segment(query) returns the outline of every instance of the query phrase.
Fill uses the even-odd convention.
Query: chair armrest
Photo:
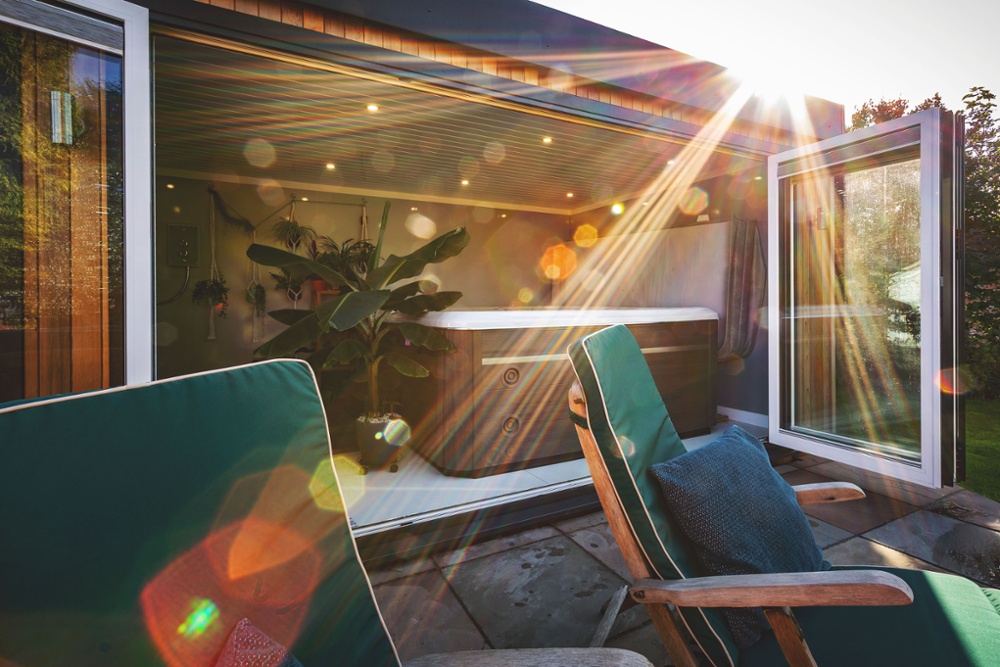
[[[827,503],[861,499],[866,497],[864,491],[854,484],[845,482],[829,482],[821,483],[797,485],[792,487],[796,494],[796,499],[800,505]]]
[[[628,650],[611,648],[542,648],[531,649],[478,650],[428,655],[405,662],[403,667],[565,667],[569,665],[593,667],[654,667],[643,655]]]
[[[678,607],[758,607],[854,606],[905,605],[913,602],[913,592],[902,579],[890,573],[877,570],[844,570],[836,571],[720,576],[667,581],[651,579],[640,579],[631,587],[632,598],[643,604],[670,603]]]

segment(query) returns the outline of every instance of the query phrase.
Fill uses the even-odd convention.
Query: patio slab
[[[809,516],[826,522],[853,534],[861,534],[913,512],[918,508],[899,500],[868,491],[863,499],[803,506],[803,511]]]
[[[853,482],[864,490],[890,497],[912,505],[922,505],[954,493],[954,488],[933,489],[898,480],[837,462],[829,461],[808,467],[810,471],[839,481]]]
[[[609,526],[605,523],[588,528],[581,529],[568,534],[569,537],[581,547],[614,572],[626,582],[632,582],[631,575],[628,570],[627,565],[616,542]]]
[[[489,644],[450,589],[445,579],[437,569],[374,587],[374,592],[378,604],[397,649],[403,662],[430,653],[447,652],[490,648]]]
[[[956,493],[941,499],[927,506],[926,509],[960,520],[971,523],[996,531],[1000,531],[1000,503],[964,489]]]
[[[860,537],[854,537],[824,550],[824,556],[831,564],[839,566],[860,565],[869,565],[928,570],[942,572],[943,570],[927,562],[873,541]]]
[[[487,639],[494,648],[562,646],[567,647],[584,647],[588,645],[602,617],[601,607],[625,581],[567,537],[559,536],[482,559],[465,561],[442,570],[463,606],[478,623]],[[628,627],[619,627],[616,632],[624,632]],[[641,618],[632,621],[637,626]]]
[[[950,571],[962,574],[990,587],[1000,587],[1000,534],[989,529],[926,510],[920,510],[865,534],[866,538],[876,541]]]
[[[812,529],[816,543],[822,550],[829,546],[847,539],[853,537],[853,534],[847,531],[820,520],[806,515]]]

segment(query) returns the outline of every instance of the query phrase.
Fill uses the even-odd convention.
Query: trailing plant
[[[469,235],[464,228],[453,229],[406,256],[390,255],[382,261],[381,253],[387,225],[389,206],[387,201],[382,215],[378,240],[374,246],[364,241],[346,242],[338,247],[342,256],[346,245],[352,260],[345,263],[341,272],[326,264],[275,248],[253,244],[246,253],[256,263],[283,268],[291,276],[305,278],[313,274],[342,289],[342,293],[319,306],[316,310],[282,310],[269,313],[273,318],[290,326],[255,351],[255,356],[263,358],[294,356],[305,348],[310,349],[309,360],[317,368],[352,366],[357,369],[356,377],[367,384],[366,419],[377,420],[388,410],[380,390],[379,375],[384,365],[405,377],[428,377],[429,370],[404,351],[408,345],[435,351],[452,351],[454,345],[438,330],[393,315],[397,313],[412,318],[427,312],[444,310],[462,297],[459,291],[438,291],[438,285],[428,280],[407,280],[418,276],[428,264],[441,262],[460,253],[469,244]]]
[[[247,289],[246,293],[248,302],[253,305],[255,314],[262,315],[266,312],[266,290],[262,284],[257,283]]]
[[[195,303],[210,306],[218,317],[227,317],[228,299],[228,294],[229,288],[226,286],[224,277],[220,274],[218,278],[211,278],[197,282],[192,291],[192,301]],[[221,309],[217,307],[221,305]]]

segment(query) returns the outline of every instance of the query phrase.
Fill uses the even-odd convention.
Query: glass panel
[[[791,243],[792,255],[790,290],[792,324],[790,354],[791,390],[788,428],[796,432],[827,437],[837,444],[910,460],[920,459],[920,161],[915,159],[878,167],[833,174],[811,175],[791,183]]]
[[[124,383],[123,324],[122,57],[0,22],[0,333],[0,401],[100,388]]]

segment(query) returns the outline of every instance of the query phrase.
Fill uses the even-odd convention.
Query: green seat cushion
[[[733,575],[830,570],[816,542],[808,520],[797,502],[795,492],[771,466],[766,452],[759,440],[735,424],[718,438],[695,450],[650,467],[649,472],[659,484],[675,521],[691,540],[699,561],[708,575]],[[762,610],[758,607],[723,609],[723,613],[739,648],[746,648],[755,643],[770,626]]]
[[[819,665],[849,665],[855,667],[895,665],[939,667],[992,666],[1000,665],[1000,612],[994,604],[998,591],[982,589],[972,581],[955,575],[893,568],[834,568],[839,569],[882,569],[902,578],[914,591],[914,604],[904,606],[866,607],[803,607],[794,610],[808,644]],[[759,642],[742,653],[739,667],[761,667],[785,664],[779,647],[772,634],[763,636]]]
[[[356,552],[331,459],[324,411],[313,375],[306,363],[286,360],[261,363],[137,386],[37,401],[0,409],[0,446],[5,464],[0,466],[0,573],[0,654],[2,658],[24,666],[210,667],[237,622],[244,617],[309,665],[399,666]]]

